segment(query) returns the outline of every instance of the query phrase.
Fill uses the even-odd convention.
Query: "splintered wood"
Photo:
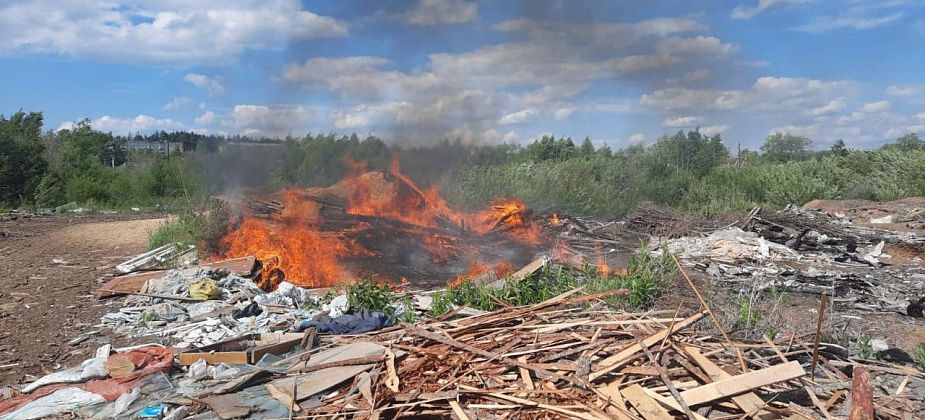
[[[858,398],[842,398],[846,392],[855,393],[850,382],[828,373],[840,371],[823,358],[819,360],[817,380],[810,382],[811,349],[787,342],[735,343],[697,332],[708,312],[702,311],[679,316],[673,311],[625,312],[609,310],[599,303],[601,298],[619,291],[588,296],[574,290],[545,302],[526,307],[504,309],[467,318],[448,320],[436,319],[413,325],[404,324],[372,334],[337,338],[339,343],[373,342],[403,355],[377,361],[371,375],[371,400],[358,393],[360,377],[322,400],[322,406],[303,413],[307,419],[322,415],[361,418],[436,417],[464,419],[545,418],[606,419],[725,418],[828,418],[847,415]],[[894,395],[889,401],[873,398],[878,418],[902,418],[911,408]],[[742,371],[736,350],[742,353],[747,369]],[[777,347],[787,347],[786,355]]]

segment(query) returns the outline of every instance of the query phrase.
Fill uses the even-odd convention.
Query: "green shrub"
[[[364,309],[373,312],[381,312],[392,317],[396,309],[392,307],[393,299],[392,292],[388,284],[376,282],[374,278],[368,278],[349,286],[346,291],[349,307],[356,309]]]

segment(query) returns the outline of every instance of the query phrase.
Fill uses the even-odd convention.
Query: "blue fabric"
[[[297,331],[301,332],[310,327],[315,327],[317,331],[323,333],[328,332],[334,334],[358,334],[378,330],[392,325],[392,322],[386,314],[379,312],[372,313],[350,314],[345,314],[332,319],[327,316],[323,316],[318,319],[304,321],[298,326]]]

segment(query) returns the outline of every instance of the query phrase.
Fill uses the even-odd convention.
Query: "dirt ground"
[[[0,386],[23,382],[24,376],[49,373],[57,367],[77,365],[93,353],[105,338],[99,337],[74,344],[68,342],[93,329],[108,306],[118,302],[100,302],[91,295],[98,285],[114,273],[114,265],[146,249],[149,233],[165,222],[165,216],[154,214],[91,214],[20,217],[10,220],[0,220],[0,367]]]

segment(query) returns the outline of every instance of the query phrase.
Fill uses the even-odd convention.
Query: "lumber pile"
[[[576,290],[539,304],[520,308],[508,308],[467,318],[449,320],[446,316],[423,323],[405,324],[369,335],[336,339],[341,344],[360,341],[377,343],[403,357],[379,357],[366,383],[349,383],[303,415],[344,415],[362,418],[437,417],[466,419],[485,418],[569,418],[592,419],[621,418],[648,419],[681,418],[832,418],[846,415],[851,409],[851,379],[830,360],[819,354],[815,378],[810,371],[813,350],[797,337],[759,343],[732,343],[696,331],[698,322],[706,318],[706,310],[680,317],[675,311],[622,312],[606,310],[597,302],[622,290],[582,296]],[[916,409],[899,396],[873,398],[879,417],[900,418]],[[895,367],[910,375],[921,375],[912,369]]]

